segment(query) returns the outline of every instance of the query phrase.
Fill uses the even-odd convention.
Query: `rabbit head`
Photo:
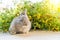
[[[27,9],[23,10],[20,14],[22,16],[23,15],[27,15]]]

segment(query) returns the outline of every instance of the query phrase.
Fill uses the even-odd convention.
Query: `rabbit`
[[[21,13],[20,14],[20,15],[12,20],[11,24],[9,28],[9,33],[12,34],[16,34],[17,32],[28,33],[30,31],[31,27],[31,23],[27,15],[27,10],[25,10]]]

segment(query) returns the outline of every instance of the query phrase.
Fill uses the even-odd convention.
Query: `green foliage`
[[[48,4],[44,2],[36,3],[28,2],[24,2],[24,5],[18,4],[16,8],[14,9],[10,8],[12,9],[5,8],[7,9],[2,10],[5,12],[0,12],[0,31],[7,32],[9,28],[11,21],[12,23],[13,18],[17,17],[18,15],[19,17],[19,12],[22,10],[27,9],[28,10],[27,14],[29,18],[32,23],[32,29],[37,30],[35,29],[43,30],[47,30],[51,31],[49,30],[55,31],[59,31],[60,29],[60,23],[59,22],[60,18],[57,17],[52,15],[50,12]]]

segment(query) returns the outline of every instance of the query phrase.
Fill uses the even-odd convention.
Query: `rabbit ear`
[[[20,10],[19,13],[20,15],[22,12],[22,10]]]
[[[27,9],[23,10],[23,13],[26,14],[27,13]]]

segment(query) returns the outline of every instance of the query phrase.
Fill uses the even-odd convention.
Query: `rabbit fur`
[[[31,28],[31,22],[30,22],[28,17],[27,14],[27,10],[25,10],[21,13],[20,14],[20,15],[12,20],[11,24],[9,28],[9,33],[12,34],[16,34],[17,32],[28,33]]]

